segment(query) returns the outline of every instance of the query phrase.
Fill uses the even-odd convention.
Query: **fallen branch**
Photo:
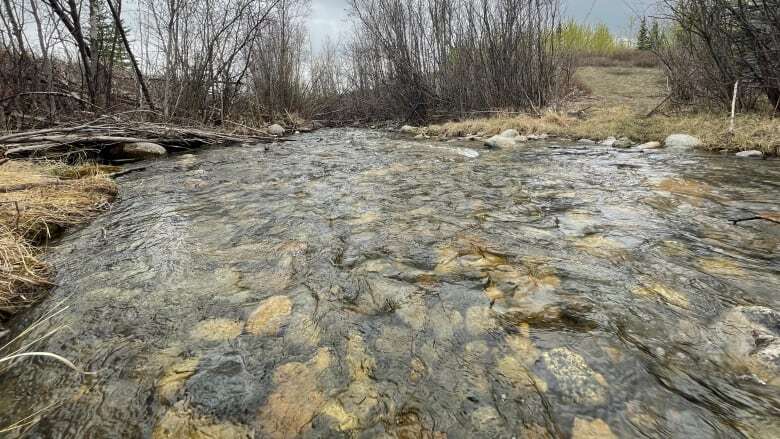
[[[742,222],[757,220],[761,220],[770,222],[780,224],[780,214],[765,213],[767,214],[762,214],[744,218],[735,219],[731,219],[732,224],[736,225]]]
[[[129,121],[123,122],[106,120],[110,116],[97,119],[89,123],[71,127],[52,128],[26,132],[12,133],[0,138],[0,150],[4,149],[6,158],[45,156],[56,154],[69,154],[75,151],[102,154],[109,148],[118,145],[130,143],[156,143],[168,149],[187,149],[209,145],[216,145],[228,143],[268,143],[276,140],[266,134],[238,134],[201,128],[185,127],[154,123]]]

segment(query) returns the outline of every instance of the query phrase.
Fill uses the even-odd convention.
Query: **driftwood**
[[[249,135],[230,132],[146,122],[108,120],[104,117],[89,123],[76,126],[53,128],[24,132],[13,133],[0,137],[0,148],[6,158],[38,157],[53,155],[66,155],[75,153],[102,154],[113,146],[129,143],[149,142],[158,144],[167,149],[178,150],[228,143],[269,143],[275,140],[272,136],[253,129]]]

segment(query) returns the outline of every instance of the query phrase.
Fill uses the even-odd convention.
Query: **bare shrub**
[[[730,106],[735,81],[743,82],[742,92],[739,97],[739,106],[744,109],[755,109],[759,101],[758,96],[763,94],[775,110],[780,104],[780,3],[776,0],[747,0],[743,1],[719,0],[665,0],[669,10],[668,18],[675,23],[677,30],[669,47],[661,48],[659,54],[667,68],[674,98],[679,102],[724,107]]]
[[[532,111],[553,104],[566,93],[573,72],[571,58],[560,53],[553,35],[560,18],[558,2],[553,0],[350,0],[350,7],[357,21],[356,36],[348,50],[351,68],[349,82],[354,104],[367,114],[377,118],[401,118],[417,121],[476,110],[503,109],[527,109]]]

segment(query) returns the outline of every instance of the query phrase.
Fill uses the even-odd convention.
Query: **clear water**
[[[120,196],[110,212],[64,239],[48,254],[58,270],[52,297],[13,324],[20,329],[61,302],[68,308],[34,332],[41,336],[53,327],[68,324],[35,349],[59,353],[97,376],[82,376],[50,360],[23,360],[4,373],[0,382],[0,428],[40,411],[35,423],[8,434],[29,437],[393,437],[412,438],[635,437],[780,437],[780,274],[780,226],[767,221],[729,222],[761,212],[780,212],[780,162],[668,151],[641,153],[542,141],[510,150],[486,151],[465,143],[420,142],[365,130],[331,130],[305,135],[265,151],[264,145],[212,149],[149,164],[147,170],[120,178]]]

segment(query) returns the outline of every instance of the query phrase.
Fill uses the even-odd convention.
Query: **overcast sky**
[[[565,15],[581,22],[598,23],[603,23],[608,25],[614,33],[620,36],[631,36],[633,29],[631,29],[631,20],[638,15],[652,15],[655,10],[652,6],[658,0],[562,0]],[[316,49],[327,36],[336,39],[348,29],[348,14],[346,8],[347,0],[311,0],[311,12],[309,20],[309,24],[312,46]]]

